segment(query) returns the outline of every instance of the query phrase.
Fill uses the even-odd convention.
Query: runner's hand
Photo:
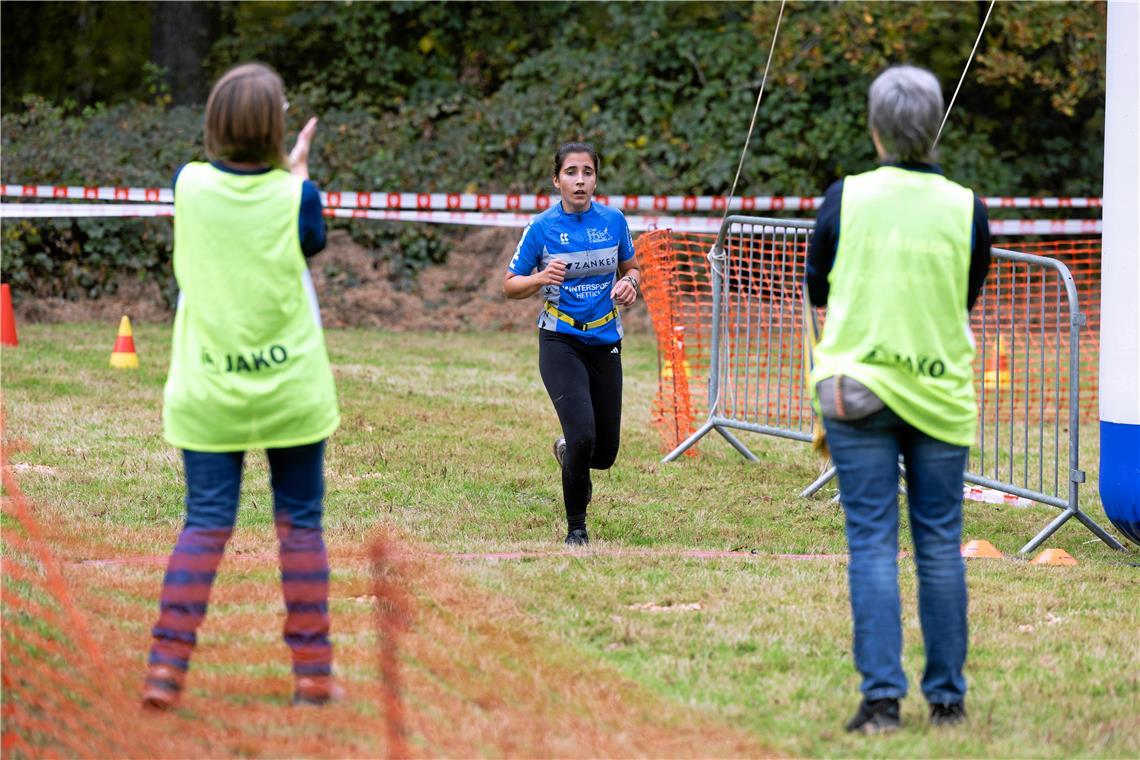
[[[630,282],[628,278],[622,277],[615,285],[612,292],[612,297],[615,304],[622,307],[627,307],[633,304],[638,296],[637,291]]]
[[[558,259],[553,259],[542,271],[538,273],[538,281],[542,286],[551,285],[561,285],[565,279],[566,263]]]

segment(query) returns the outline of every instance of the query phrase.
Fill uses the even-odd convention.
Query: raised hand
[[[294,175],[307,179],[309,178],[308,165],[309,154],[318,121],[317,117],[311,117],[298,134],[297,140],[289,156],[291,171]]]

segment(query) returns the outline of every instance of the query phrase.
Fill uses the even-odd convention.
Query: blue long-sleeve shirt
[[[834,265],[840,234],[840,216],[844,181],[840,178],[827,189],[817,217],[806,264],[806,282],[812,305],[825,306],[828,300],[829,288],[828,276]],[[967,293],[967,309],[972,309],[983,286],[990,264],[991,238],[987,211],[985,205],[975,192],[970,262]],[[942,174],[941,169],[937,165],[924,163],[905,163],[895,165],[906,170]]]

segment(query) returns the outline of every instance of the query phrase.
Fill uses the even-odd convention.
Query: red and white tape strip
[[[142,204],[120,204],[36,203],[32,204],[12,203],[2,203],[0,207],[0,218],[10,219],[17,218],[75,218],[98,217],[172,217],[174,213],[174,205]]]
[[[10,184],[0,184],[0,196],[42,199],[65,200],[99,200],[129,202],[168,203],[174,202],[172,189],[114,187],[33,185],[27,184]]]
[[[426,211],[326,208],[324,214],[330,217],[423,223],[524,228],[533,217],[528,214],[501,212]],[[69,218],[92,217],[172,217],[175,208],[168,204],[75,204],[37,203],[33,204],[0,204],[0,218]],[[719,220],[705,217],[649,216],[630,215],[628,219],[632,231],[667,228],[683,231],[716,232],[719,228]]]
[[[324,214],[331,217],[426,223],[521,228],[526,226],[532,218],[530,214],[507,212],[433,211],[326,208]],[[173,217],[174,207],[169,204],[62,204],[56,203],[12,204],[0,204],[0,218],[153,217]],[[1101,234],[1102,220],[1037,219],[1033,220],[990,220],[991,234],[1004,236]],[[672,229],[678,231],[716,233],[721,225],[718,217],[629,214],[627,218],[631,230],[637,232],[654,229]]]
[[[373,192],[328,191],[321,194],[326,208],[373,209],[432,211],[500,211],[523,212],[544,210],[557,200],[557,196],[537,194]],[[60,200],[91,200],[145,203],[173,203],[171,188],[147,188],[0,184],[0,196]],[[727,198],[720,196],[594,195],[596,201],[632,212],[724,212]],[[731,211],[804,211],[818,209],[823,197],[779,196],[744,196],[734,198],[730,206]],[[993,208],[1100,208],[1102,199],[1090,197],[1074,198],[986,197],[984,203]]]

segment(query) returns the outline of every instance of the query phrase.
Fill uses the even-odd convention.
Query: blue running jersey
[[[561,286],[543,286],[541,292],[544,300],[572,319],[585,323],[604,317],[613,310],[612,289],[617,280],[618,263],[632,259],[635,253],[628,224],[620,210],[593,202],[587,212],[567,213],[559,202],[547,210],[533,217],[524,232],[508,268],[511,273],[524,276],[543,270],[552,260],[559,259],[566,263],[566,276]],[[588,345],[605,345],[617,343],[623,336],[620,315],[604,325],[584,332],[544,311],[538,317],[538,328],[571,335]]]

